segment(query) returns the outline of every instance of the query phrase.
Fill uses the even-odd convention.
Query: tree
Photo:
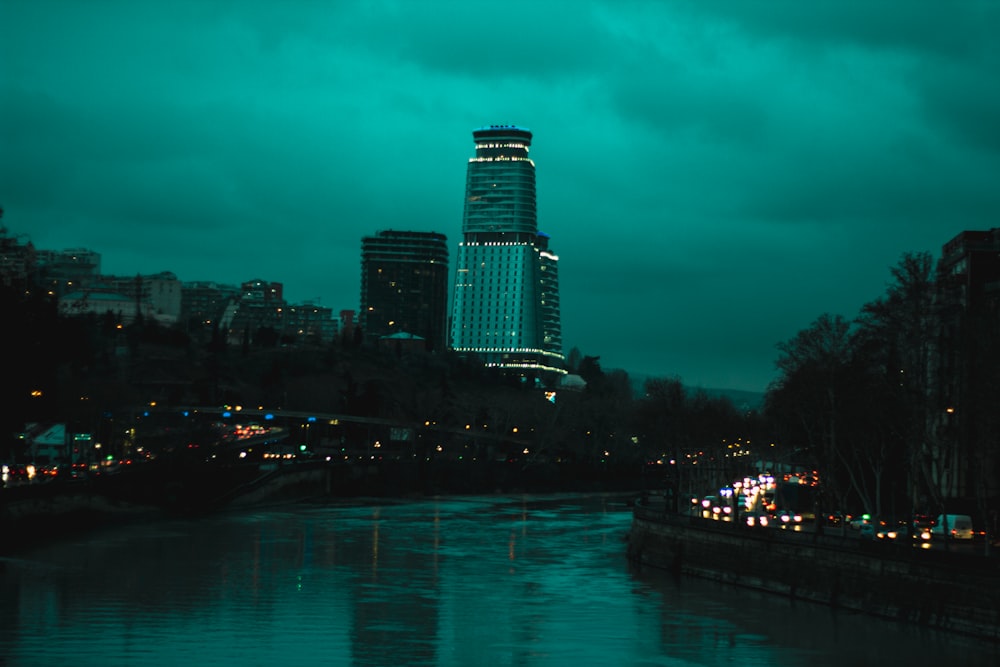
[[[883,393],[878,399],[882,407],[882,422],[900,446],[899,455],[902,459],[903,486],[907,488],[911,509],[931,502],[941,507],[948,489],[952,487],[955,451],[935,433],[935,423],[945,407],[937,405],[932,363],[932,356],[938,328],[934,307],[933,263],[929,252],[905,253],[898,264],[891,268],[892,279],[887,288],[886,296],[864,306],[859,321],[859,345],[865,349],[868,362],[881,373]]]
[[[636,403],[634,410],[635,430],[644,454],[648,458],[655,459],[665,453],[677,461],[690,444],[687,440],[685,428],[685,408],[686,396],[684,388],[679,378],[649,378],[644,385],[644,394]]]
[[[568,372],[573,374],[577,373],[582,357],[581,352],[578,347],[573,347],[570,351],[566,359],[566,368]]]
[[[841,507],[847,504],[848,490],[853,489],[870,512],[873,503],[853,458],[850,443],[841,440],[843,425],[847,418],[844,403],[850,392],[851,326],[841,315],[824,314],[790,340],[778,345],[780,353],[776,363],[780,375],[768,390],[765,400],[766,411],[773,423],[781,429],[785,438],[800,440],[822,471],[825,486]]]
[[[599,362],[600,356],[585,356],[579,361],[578,374],[588,383],[588,387],[592,384],[600,383],[603,380],[604,374]]]

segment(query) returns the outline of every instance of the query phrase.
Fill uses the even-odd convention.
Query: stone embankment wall
[[[998,641],[1000,632],[1000,560],[979,555],[947,553],[917,548],[908,544],[888,544],[840,534],[797,533],[773,528],[756,528],[674,514],[639,504],[635,509],[627,548],[632,561],[678,573],[701,577],[879,616]]]

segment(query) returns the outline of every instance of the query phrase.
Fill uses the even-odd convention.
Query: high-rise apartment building
[[[361,296],[359,324],[366,341],[375,344],[382,338],[403,334],[422,337],[427,351],[445,350],[448,286],[448,252],[446,236],[441,233],[387,230],[362,239],[362,261]]]
[[[162,272],[158,274],[129,276],[96,275],[85,284],[85,292],[104,292],[124,295],[144,304],[142,310],[148,309],[161,324],[176,324],[181,317],[183,285],[172,272]]]
[[[532,134],[528,129],[509,125],[495,125],[474,130],[475,155],[468,162],[462,234],[457,256],[451,319],[451,346],[455,352],[480,358],[484,364],[536,378],[564,374],[558,289],[557,257],[549,248],[549,237],[537,229],[535,165],[528,155]]]
[[[182,283],[181,295],[181,322],[190,334],[199,333],[209,335],[215,327],[222,327],[223,316],[231,304],[238,303],[241,288],[234,285],[228,285],[207,281],[190,281]]]
[[[59,251],[49,250],[38,250],[36,256],[40,284],[49,292],[58,296],[83,289],[94,288],[93,281],[101,275],[101,254],[87,249],[79,248]]]
[[[1000,402],[1000,386],[996,383],[1000,366],[1000,271],[1000,227],[984,231],[964,231],[945,244],[937,267],[935,303],[938,321],[936,381],[941,409],[932,414],[936,437],[931,445],[937,448],[935,459],[944,460],[931,471],[943,497],[965,497],[996,498],[1000,492],[1000,484],[991,472],[1000,467],[1000,446],[996,437],[1000,424],[996,407]]]

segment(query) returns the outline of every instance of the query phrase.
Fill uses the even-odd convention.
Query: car
[[[716,496],[712,495],[704,496],[698,503],[696,507],[697,515],[706,518],[713,518],[713,508],[718,505],[718,500]]]
[[[968,515],[948,514],[938,516],[930,532],[933,537],[938,538],[945,537],[945,529],[951,539],[971,540],[974,536],[971,517]]]
[[[930,540],[932,536],[932,530],[935,524],[934,518],[929,515],[923,514],[917,514],[913,516],[912,525],[915,539]]]
[[[859,539],[871,540],[875,540],[876,532],[874,525],[871,523],[866,521],[860,523],[858,527],[859,535]]]
[[[860,515],[848,515],[847,520],[849,527],[854,530],[859,530],[863,525],[871,523],[871,516],[868,514],[864,514]]]
[[[716,505],[712,507],[712,518],[716,520],[731,521],[732,507],[728,505]]]
[[[796,512],[789,510],[779,510],[775,516],[776,522],[779,527],[786,529],[790,528],[797,531],[801,529],[801,525],[803,521],[803,517],[801,513]]]
[[[746,525],[753,527],[766,527],[772,523],[770,515],[767,512],[759,510],[752,510],[745,512],[744,517]]]
[[[876,538],[885,541],[907,542],[912,538],[916,537],[916,532],[911,525],[904,523],[885,523],[879,526],[875,533]]]

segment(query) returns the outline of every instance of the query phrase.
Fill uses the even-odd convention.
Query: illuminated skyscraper
[[[532,134],[526,128],[504,125],[494,125],[473,131],[476,153],[468,165],[461,243],[458,248],[451,320],[451,346],[458,353],[480,357],[484,364],[523,374],[526,378],[564,374],[558,290],[558,258],[549,248],[549,236],[537,231],[535,165],[528,155]]]

